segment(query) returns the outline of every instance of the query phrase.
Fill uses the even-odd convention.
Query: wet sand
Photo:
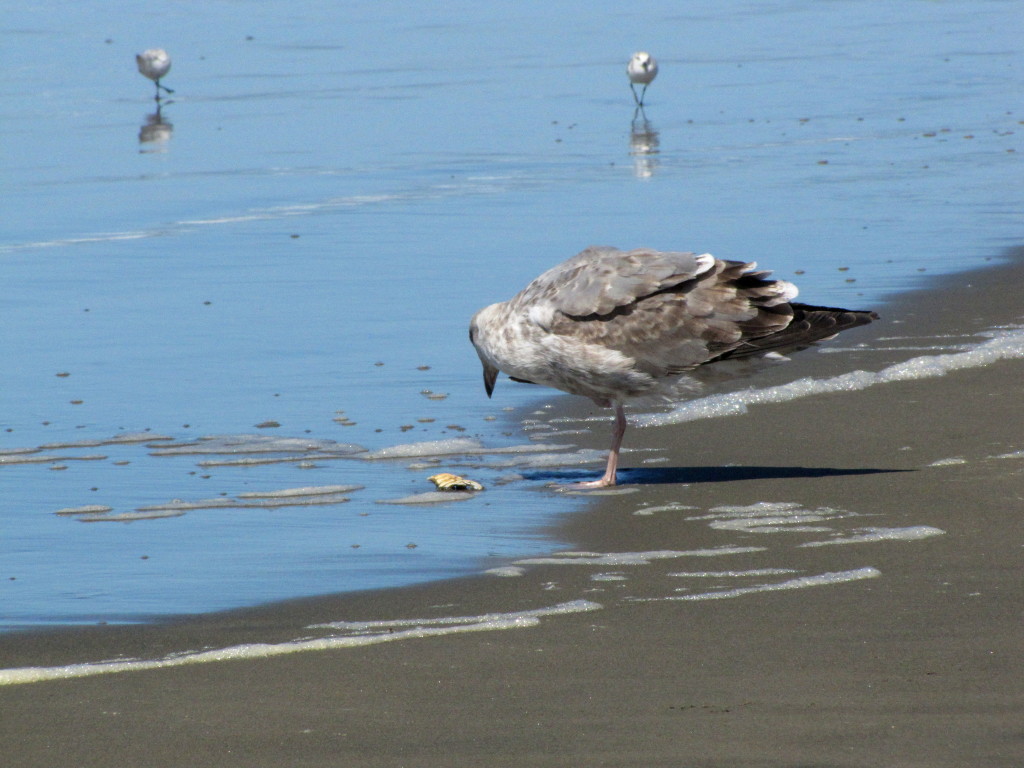
[[[643,480],[634,493],[595,500],[595,509],[566,520],[560,538],[597,553],[695,550],[736,542],[737,536],[685,518],[715,507],[769,501],[856,511],[860,525],[895,528],[938,527],[946,533],[917,541],[786,548],[786,565],[797,573],[766,578],[774,583],[801,575],[878,569],[878,577],[718,599],[667,601],[680,583],[674,572],[704,568],[758,569],[770,565],[763,552],[739,553],[709,564],[666,557],[637,565],[530,565],[516,578],[486,576],[405,589],[301,601],[153,626],[98,628],[0,636],[1,666],[54,665],[122,656],[152,658],[196,648],[293,640],[297,628],[323,621],[451,616],[530,610],[581,599],[600,603],[601,610],[544,617],[534,626],[403,640],[361,647],[0,687],[0,737],[7,766],[484,766],[795,766],[1006,767],[1024,765],[1024,672],[1021,665],[1023,459],[992,458],[1024,450],[1021,422],[1024,360],[1006,360],[937,377],[754,407],[746,415],[627,432],[627,447],[666,447],[671,461],[624,475],[625,482]],[[943,282],[880,308],[881,323],[843,335],[842,347],[892,336],[966,336],[1021,319],[1021,252],[1011,264]],[[809,354],[753,383],[765,387],[798,376],[824,377],[925,353],[899,351]],[[636,516],[637,509],[672,503],[696,507]],[[608,431],[598,425],[586,442],[602,448]],[[749,544],[763,548],[767,537],[749,534]],[[624,456],[625,467],[636,466],[636,453]]]

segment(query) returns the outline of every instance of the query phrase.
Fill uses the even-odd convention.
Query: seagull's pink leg
[[[616,409],[615,424],[612,436],[612,442],[604,475],[598,480],[582,482],[574,484],[569,487],[576,488],[593,488],[608,487],[616,485],[616,478],[619,453],[627,424],[623,406],[620,402],[615,404]]]

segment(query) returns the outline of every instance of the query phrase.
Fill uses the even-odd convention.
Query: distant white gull
[[[798,288],[787,281],[769,279],[769,272],[755,271],[756,264],[716,259],[713,255],[640,249],[629,251],[603,246],[593,246],[541,275],[510,300],[480,309],[470,321],[470,340],[481,359],[486,393],[491,396],[499,370],[518,381],[540,384],[590,398],[600,407],[615,407],[615,426],[605,474],[598,480],[578,485],[599,487],[615,485],[619,451],[626,426],[624,402],[638,397],[678,398],[696,385],[692,375],[699,367],[727,360],[753,359],[792,352],[878,318],[875,313],[793,303]]]
[[[170,95],[173,91],[160,83],[160,79],[168,73],[171,67],[171,58],[164,49],[146,49],[143,53],[136,55],[136,61],[139,72],[146,77],[154,82],[156,86],[156,99],[159,100],[161,88]]]
[[[646,52],[642,51],[633,54],[627,65],[627,73],[635,101],[638,106],[643,106],[643,99],[649,84],[654,80],[658,73],[658,65],[653,56]],[[643,88],[641,95],[637,97],[635,85],[642,84]]]

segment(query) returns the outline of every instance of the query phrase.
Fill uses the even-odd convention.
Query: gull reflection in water
[[[630,154],[634,162],[634,175],[638,178],[650,178],[653,174],[658,165],[659,143],[659,135],[645,115],[643,106],[637,106],[632,119],[630,137]]]
[[[156,112],[146,116],[145,121],[140,128],[139,135],[140,153],[159,153],[166,152],[173,132],[173,124],[166,121],[162,115],[162,105],[158,100]]]

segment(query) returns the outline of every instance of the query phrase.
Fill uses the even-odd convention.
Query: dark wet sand
[[[881,578],[728,599],[690,602],[627,602],[625,595],[670,595],[673,570],[724,566],[667,560],[630,568],[535,566],[520,578],[481,577],[406,589],[304,601],[153,627],[105,628],[0,637],[0,661],[4,667],[103,659],[122,653],[150,658],[197,647],[293,639],[296,627],[317,621],[459,615],[533,609],[583,597],[603,604],[601,611],[546,618],[536,627],[403,641],[374,646],[0,688],[0,738],[5,766],[675,766],[692,768],[870,766],[928,768],[1024,765],[1023,579],[1024,461],[990,457],[1024,449],[1024,362],[1017,359],[928,379],[754,408],[746,415],[628,432],[626,446],[669,445],[671,461],[641,475],[647,482],[633,495],[605,499],[594,510],[568,520],[561,536],[583,550],[617,552],[700,548],[737,540],[677,511],[636,517],[637,507],[677,501],[699,507],[783,500],[858,511],[874,526],[935,526],[947,534],[922,540],[792,550],[787,564],[809,574],[874,566]],[[896,335],[970,334],[1021,318],[1024,269],[1017,263],[954,280],[881,308],[881,323],[844,335],[841,346]],[[758,385],[809,375],[822,377],[923,353],[806,354]],[[759,554],[730,556],[728,568],[763,568]],[[596,582],[592,573],[628,570],[627,582]],[[597,428],[592,445],[603,446],[607,429]],[[956,456],[964,463],[928,466]]]

